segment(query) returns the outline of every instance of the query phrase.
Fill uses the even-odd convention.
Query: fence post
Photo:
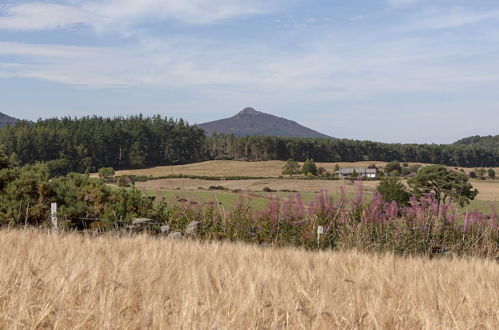
[[[51,217],[52,229],[57,229],[58,225],[57,212],[57,203],[51,203]]]
[[[318,226],[317,229],[317,246],[319,249],[320,245],[320,237],[323,233],[324,235],[324,227],[322,226]]]

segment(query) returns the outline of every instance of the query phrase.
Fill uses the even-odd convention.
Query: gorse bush
[[[102,180],[90,178],[86,175],[72,173],[63,177],[51,178],[49,169],[46,164],[37,164],[16,168],[11,168],[0,170],[0,224],[9,225],[42,225],[48,222],[50,210],[50,205],[53,201],[59,205],[58,216],[64,226],[65,220],[73,220],[77,218],[100,218],[110,227],[117,223],[126,222],[137,216],[143,216],[156,217],[156,209],[161,209],[161,205],[155,204],[149,199],[144,197],[141,192],[134,189],[113,189],[105,185]]]

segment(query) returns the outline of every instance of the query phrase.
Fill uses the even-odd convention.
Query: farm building
[[[358,176],[363,176],[369,178],[375,178],[377,175],[377,169],[373,168],[374,169],[366,168],[343,168],[338,171],[335,172],[334,175],[339,177],[340,178],[346,178],[353,177],[355,172]]]

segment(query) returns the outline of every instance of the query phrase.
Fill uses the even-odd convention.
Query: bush
[[[208,189],[211,190],[227,190],[229,189],[225,187],[218,185],[220,186],[214,186],[212,185],[211,187],[210,185]]]
[[[396,201],[397,205],[402,206],[407,205],[411,196],[407,189],[400,179],[396,177],[384,177],[377,188],[377,190],[381,195],[385,201],[389,202]]]
[[[395,161],[391,161],[393,162],[389,162],[385,167],[385,173],[389,173],[390,175],[399,176],[402,171],[402,167],[400,163],[401,162]]]
[[[115,172],[113,168],[111,167],[103,167],[98,170],[99,177],[102,178],[110,178],[114,176],[115,174]]]

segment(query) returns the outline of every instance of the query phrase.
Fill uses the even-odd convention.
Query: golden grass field
[[[207,189],[211,186],[216,186],[220,185],[229,189],[240,189],[244,191],[256,191],[261,192],[265,187],[269,187],[275,190],[294,190],[304,192],[319,192],[322,188],[333,193],[339,192],[341,186],[348,193],[352,193],[356,192],[361,184],[358,182],[351,183],[350,181],[330,180],[314,180],[292,179],[260,179],[238,180],[225,180],[227,181],[212,180],[190,179],[183,178],[181,179],[167,179],[153,180],[145,182],[137,182],[136,187],[140,189],[144,188],[147,189],[173,190],[178,188],[185,190],[192,190],[200,188]],[[372,191],[380,183],[373,181],[362,182],[362,186],[365,191]]]
[[[238,244],[171,241],[144,236],[122,237],[108,235],[93,237],[76,234],[53,234],[32,230],[1,230],[0,238],[0,328],[109,329],[250,329],[255,328],[328,329],[497,329],[499,322],[499,264],[493,261],[474,259],[443,259],[403,258],[390,255],[368,255],[355,252],[308,252],[296,249],[277,249]]]
[[[338,193],[343,186],[347,193],[354,193],[358,190],[359,182],[352,183],[347,180],[309,180],[286,178],[288,179],[260,179],[238,180],[225,180],[227,181],[193,179],[183,178],[179,179],[175,179],[162,179],[136,183],[136,187],[140,189],[179,190],[195,190],[200,188],[207,189],[211,186],[222,186],[231,190],[238,189],[245,191],[261,192],[263,188],[268,187],[274,190],[294,190],[307,193],[318,192],[322,189],[334,194]],[[480,190],[475,200],[482,201],[499,201],[499,180],[491,181],[472,180],[471,182],[474,188]],[[363,190],[368,193],[374,191],[379,182],[375,181],[362,182]]]
[[[263,161],[253,162],[241,161],[219,160],[215,160],[183,165],[167,166],[163,166],[144,169],[116,171],[116,175],[143,175],[156,177],[177,174],[204,176],[219,176],[223,177],[236,176],[263,177],[277,177],[282,175],[282,169],[285,163],[284,161]],[[377,167],[382,168],[387,164],[386,162],[372,161],[364,161],[362,162],[315,163],[319,167],[323,167],[328,171],[332,173],[336,164],[341,167],[349,167],[364,168],[371,164],[375,164]],[[468,172],[474,170],[470,168],[461,168]],[[495,168],[495,169],[499,176],[499,168]],[[416,164],[429,165],[427,164],[418,163]],[[409,163],[410,166],[416,163]]]
[[[163,179],[137,183],[137,188],[145,190],[185,190],[190,191],[200,189],[206,189],[210,186],[223,186],[231,190],[238,189],[245,191],[256,191],[261,192],[263,188],[268,187],[274,190],[294,190],[307,193],[317,192],[323,189],[336,194],[342,185],[347,193],[354,193],[357,189],[356,185],[346,181],[318,180],[304,180],[293,178],[278,179],[282,174],[282,168],[285,163],[284,161],[266,161],[254,162],[217,160],[184,165],[156,167],[145,169],[117,171],[116,175],[143,175],[156,177],[177,174],[204,176],[213,176],[228,177],[233,176],[266,177],[270,179],[228,180],[224,181],[212,180],[189,179],[185,178],[179,179]],[[499,202],[499,180],[490,181],[472,180],[471,184],[480,191],[475,200],[483,202],[487,201],[494,202]],[[387,162],[376,162],[366,161],[352,163],[315,163],[331,172],[336,164],[342,167],[366,167],[373,163],[381,169],[385,166]],[[366,192],[374,191],[379,182],[368,181],[363,183]],[[499,173],[499,168],[495,170]],[[473,169],[463,169],[469,171]]]

